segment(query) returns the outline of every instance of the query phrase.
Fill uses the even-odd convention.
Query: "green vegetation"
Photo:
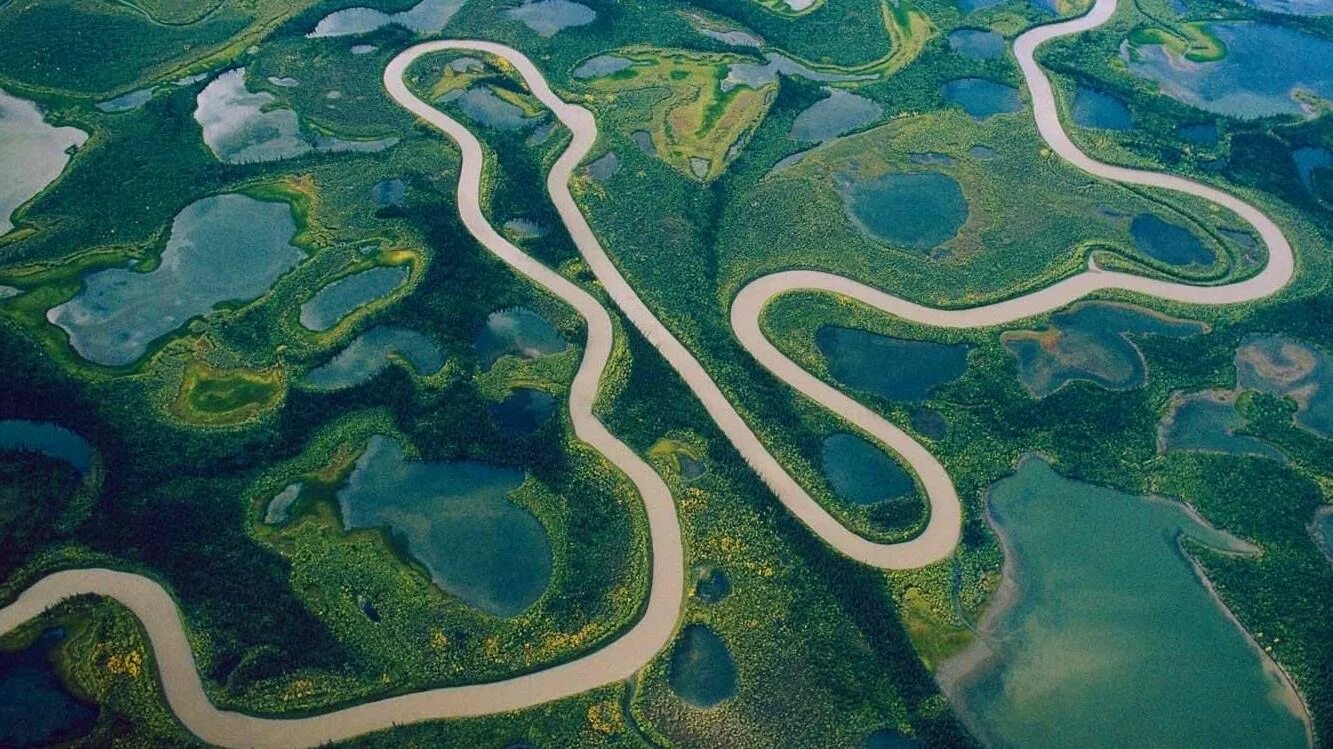
[[[325,13],[360,3],[396,13],[413,3],[15,0],[0,6],[0,87],[38,101],[52,121],[91,133],[60,179],[14,216],[19,230],[0,238],[0,284],[22,292],[0,300],[0,347],[7,359],[0,417],[56,421],[96,445],[95,471],[82,479],[63,462],[27,453],[0,453],[0,596],[5,602],[49,571],[93,564],[143,572],[162,582],[180,603],[208,694],[220,707],[262,714],[307,713],[422,688],[502,678],[567,661],[613,640],[638,617],[649,579],[642,504],[625,479],[572,435],[563,400],[583,351],[580,319],[477,246],[456,216],[457,155],[447,141],[393,104],[381,90],[382,67],[414,38],[400,27],[329,40],[304,36]],[[1235,386],[1234,351],[1248,335],[1280,333],[1333,351],[1327,248],[1333,237],[1333,168],[1313,166],[1305,180],[1292,155],[1301,148],[1333,148],[1333,118],[1218,120],[1216,142],[1186,142],[1176,128],[1212,120],[1124,70],[1121,42],[1161,43],[1197,61],[1226,53],[1198,31],[1216,14],[1249,19],[1255,12],[1233,2],[1202,0],[1178,18],[1167,0],[1124,1],[1108,27],[1043,49],[1064,107],[1083,84],[1123,99],[1135,114],[1133,130],[1070,132],[1095,158],[1180,173],[1239,194],[1276,218],[1297,246],[1298,278],[1280,297],[1233,309],[1147,304],[1152,311],[1209,324],[1206,335],[1135,338],[1145,375],[1112,390],[1080,378],[1035,399],[997,329],[952,332],[910,325],[826,294],[786,294],[765,310],[763,328],[790,358],[838,387],[816,339],[827,325],[967,347],[967,372],[912,403],[853,387],[850,394],[916,436],[948,469],[964,502],[963,541],[954,559],[921,570],[883,574],[837,556],[775,501],[652,347],[613,312],[620,336],[596,412],[667,479],[678,505],[690,571],[722,571],[731,589],[723,598],[691,593],[680,622],[715,631],[736,664],[736,693],[707,710],[690,706],[671,689],[671,644],[633,681],[514,714],[393,728],[348,745],[644,745],[854,746],[888,727],[938,747],[971,743],[933,682],[932,669],[967,647],[997,585],[1003,556],[985,516],[984,492],[1034,451],[1071,479],[1188,500],[1212,523],[1263,548],[1260,558],[1232,558],[1189,547],[1223,601],[1301,688],[1321,742],[1333,733],[1333,642],[1328,633],[1333,572],[1305,529],[1315,509],[1333,501],[1333,443],[1293,424],[1294,401],[1250,392],[1238,397],[1244,434],[1281,449],[1290,464],[1246,456],[1157,451],[1157,426],[1177,395]],[[802,266],[842,273],[926,305],[964,306],[1011,297],[1080,271],[1088,264],[1204,284],[1247,278],[1266,261],[1238,219],[1187,197],[1095,181],[1046,152],[1026,110],[977,121],[943,99],[942,84],[970,76],[1018,86],[1012,57],[976,61],[950,51],[946,34],[966,24],[1012,35],[1049,15],[1034,4],[1010,2],[964,14],[952,0],[839,0],[793,15],[785,3],[717,0],[597,3],[598,21],[541,39],[498,14],[504,3],[470,0],[444,33],[516,44],[544,70],[559,93],[594,110],[602,135],[590,161],[615,152],[620,167],[604,179],[579,176],[574,194],[629,283],[699,359],[786,468],[843,523],[875,540],[910,538],[922,524],[919,490],[886,511],[839,500],[821,469],[825,437],[854,430],[762,371],[735,342],[727,316],[736,290],[763,273]],[[478,461],[524,473],[511,499],[538,519],[552,541],[552,584],[533,606],[510,620],[487,614],[438,588],[398,537],[381,529],[346,530],[336,497],[370,437],[393,436],[421,461]],[[80,277],[101,269],[158,263],[174,216],[197,200],[231,191],[293,204],[304,258],[257,300],[224,304],[181,327],[127,367],[93,367],[76,355],[45,312],[78,294]],[[474,119],[456,98],[438,105],[473,128],[489,150],[482,203],[496,227],[518,219],[543,231],[505,230],[517,245],[603,299],[544,192],[546,175],[569,135],[534,136],[548,116],[504,65],[452,69],[458,54],[425,58],[412,71],[414,89],[433,98],[481,88],[531,122],[511,131]],[[146,644],[131,615],[106,602],[76,600],[0,642],[20,647],[52,623],[68,631],[57,660],[68,687],[103,708],[87,746],[190,743],[162,701]],[[268,92],[318,134],[355,140],[400,138],[382,153],[318,153],[258,164],[222,164],[204,144],[193,112],[204,81],[163,86],[140,108],[111,115],[92,105],[118,93],[243,65],[249,90]],[[873,239],[848,216],[847,185],[895,174],[941,174],[956,182],[968,207],[955,236],[925,248]],[[301,385],[307,374],[377,325],[413,329],[438,345],[446,364],[426,377],[395,363],[359,386],[328,392]],[[411,265],[408,282],[320,333],[300,325],[299,310],[322,287],[374,265]],[[545,357],[484,360],[475,343],[490,313],[518,306],[541,313],[573,347]],[[811,149],[790,139],[791,124],[829,85],[854,90],[886,113],[868,129]],[[1136,250],[1130,226],[1141,213],[1187,228],[1216,260],[1176,267]],[[520,386],[554,395],[557,414],[529,435],[500,430],[487,409]],[[731,65],[764,66],[771,53],[813,71],[722,90]],[[601,78],[575,79],[580,64],[609,53],[631,66]],[[698,32],[700,12],[711,29],[741,31],[763,41],[760,48],[733,47]],[[298,482],[286,521],[266,523],[270,500]],[[1327,36],[1327,19],[1263,19]],[[402,181],[402,201],[377,203],[375,186]],[[1048,314],[1008,330],[1048,330],[1057,320]]]

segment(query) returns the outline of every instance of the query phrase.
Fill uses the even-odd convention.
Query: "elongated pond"
[[[342,520],[348,528],[385,528],[405,542],[407,552],[426,567],[439,587],[470,605],[499,616],[512,617],[532,605],[544,592],[551,578],[552,555],[544,526],[529,512],[509,500],[508,495],[524,483],[522,471],[469,461],[451,462],[424,462],[408,460],[398,441],[379,435],[372,437],[338,497]]]
[[[435,340],[418,331],[395,326],[378,326],[359,336],[330,360],[307,373],[304,383],[318,390],[338,390],[362,384],[373,378],[396,358],[405,361],[418,375],[427,375],[438,371],[444,364],[444,356]]]
[[[970,727],[991,746],[1072,747],[1194,746],[1305,747],[1306,735],[1298,697],[1205,586],[1181,548],[1179,537],[1225,552],[1253,553],[1255,548],[1207,525],[1179,502],[1130,495],[1064,478],[1039,458],[1027,458],[1014,476],[994,484],[987,499],[992,524],[1003,539],[1009,566],[999,611],[988,616],[981,643],[941,668],[941,684]]]
[[[381,266],[362,271],[335,281],[321,289],[300,308],[299,318],[302,325],[310,330],[321,331],[330,329],[361,306],[387,295],[406,282],[411,270],[406,266]]]

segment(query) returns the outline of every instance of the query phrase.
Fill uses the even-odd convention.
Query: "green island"
[[[7,360],[0,400],[0,746],[995,747],[1333,746],[1333,10],[1314,0],[13,0],[0,14],[0,348]]]

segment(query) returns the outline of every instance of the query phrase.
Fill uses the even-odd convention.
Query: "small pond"
[[[816,102],[798,114],[792,124],[789,137],[798,142],[823,142],[866,126],[883,116],[883,108],[875,101],[840,89],[826,88],[827,97]]]
[[[99,709],[78,700],[66,689],[52,661],[53,651],[66,636],[62,628],[50,628],[41,633],[28,647],[12,652],[0,651],[0,746],[22,748],[54,745],[74,740],[91,732],[97,721]]]
[[[361,335],[326,363],[308,372],[304,381],[310,387],[320,390],[339,390],[367,382],[388,366],[393,358],[402,358],[419,376],[436,373],[444,364],[445,359],[437,344],[422,332],[394,326],[378,326]]]
[[[69,463],[81,474],[86,474],[91,470],[94,449],[84,438],[69,430],[51,423],[23,420],[0,420],[0,451],[17,450],[35,452]]]
[[[780,75],[802,78],[809,81],[829,83],[865,80],[874,79],[876,75],[860,74],[843,74],[823,72],[812,69],[791,58],[776,52],[764,52],[764,63],[741,62],[730,65],[726,77],[721,83],[720,88],[725,93],[738,86],[744,86],[757,89],[777,81]]]
[[[1110,390],[1127,390],[1141,386],[1147,379],[1147,366],[1140,349],[1130,340],[1130,336],[1153,335],[1182,338],[1207,331],[1205,324],[1156,314],[1146,309],[1125,304],[1105,302],[1082,302],[1051,316],[1049,326],[1042,330],[1026,330],[1005,332],[1001,339],[1005,348],[1017,358],[1020,380],[1036,398],[1047,397],[1071,381],[1084,380]]]
[[[405,283],[410,275],[410,269],[407,265],[374,267],[337,280],[320,289],[314,296],[300,307],[299,318],[301,324],[308,329],[315,331],[325,331],[335,326],[351,313],[363,305],[386,296]]]
[[[941,86],[941,94],[945,99],[962,107],[968,114],[977,119],[985,119],[998,114],[1011,113],[1020,111],[1023,105],[1018,90],[1012,86],[983,78],[964,78],[949,81]]]
[[[529,511],[509,501],[508,495],[524,483],[522,471],[470,461],[428,462],[408,460],[398,441],[379,435],[372,437],[338,497],[342,520],[348,528],[384,528],[405,543],[406,551],[429,570],[433,583],[472,606],[502,617],[514,617],[537,601],[546,589],[552,573],[552,555],[545,528]]]
[[[554,412],[558,401],[555,397],[543,391],[530,388],[517,388],[499,402],[490,405],[488,409],[492,419],[503,431],[525,435],[534,433],[550,419]]]
[[[737,674],[736,667],[725,643],[710,627],[700,624],[690,624],[683,629],[672,651],[668,677],[670,689],[687,704],[696,708],[711,708],[735,696],[737,688]]]
[[[253,300],[268,291],[276,280],[300,261],[303,253],[291,243],[298,230],[289,203],[261,201],[241,194],[224,194],[193,202],[176,217],[159,263],[148,273],[132,268],[116,268],[94,272],[84,277],[81,290],[74,298],[47,311],[47,319],[68,333],[71,345],[84,359],[107,366],[124,366],[139,360],[153,342],[224,302]]]
[[[891,728],[877,730],[870,734],[861,744],[859,749],[922,749],[923,744],[899,731]]]
[[[196,98],[195,118],[202,128],[204,141],[219,160],[231,164],[263,162],[297,157],[316,152],[373,152],[383,150],[397,144],[398,138],[360,141],[342,139],[304,130],[296,112],[280,104],[273,94],[265,91],[251,92],[245,85],[245,69],[235,69],[221,74],[200,91]]]
[[[1236,393],[1208,391],[1179,397],[1172,405],[1159,426],[1159,443],[1164,452],[1187,451],[1256,456],[1285,462],[1285,457],[1276,447],[1256,437],[1236,434],[1237,430],[1245,426],[1246,422],[1236,409]]]
[[[898,338],[854,328],[826,325],[818,329],[815,336],[816,345],[825,359],[831,375],[840,382],[853,388],[869,391],[889,399],[903,401],[922,401],[927,399],[935,388],[958,379],[966,372],[969,346]]]
[[[500,97],[488,86],[476,86],[464,90],[456,89],[437,99],[437,103],[452,103],[471,120],[485,126],[504,131],[515,131],[534,127],[547,119],[544,114],[528,116],[521,107]]]
[[[1324,506],[1319,508],[1316,512],[1310,529],[1316,543],[1324,554],[1333,562],[1333,507]]]
[[[404,180],[396,178],[379,182],[371,188],[372,199],[378,208],[401,208],[406,204],[407,186]]]
[[[1320,191],[1315,180],[1315,174],[1317,170],[1328,170],[1333,173],[1333,151],[1322,147],[1303,147],[1292,150],[1292,158],[1302,183],[1308,192],[1315,197],[1319,197]],[[1333,180],[1329,180],[1329,185],[1333,187]]]
[[[324,38],[367,33],[391,25],[396,25],[419,34],[434,34],[440,32],[457,11],[462,7],[466,0],[424,0],[406,11],[389,14],[372,8],[356,7],[336,11],[320,20],[313,31],[306,36],[312,38]]]
[[[1201,123],[1183,124],[1178,127],[1178,132],[1185,141],[1194,145],[1208,147],[1216,145],[1219,139],[1219,134],[1216,123]]]
[[[5,164],[4,179],[0,181],[0,236],[14,228],[11,219],[15,210],[42,191],[60,175],[71,158],[70,153],[86,142],[88,134],[74,127],[56,127],[46,123],[40,110],[32,102],[12,96],[0,89],[0,164]]]
[[[573,70],[572,74],[574,78],[581,80],[588,80],[605,77],[629,69],[634,64],[631,60],[613,55],[603,54],[586,60]]]
[[[153,98],[155,90],[151,88],[145,88],[130,92],[96,104],[96,108],[106,113],[119,113],[137,110]]]
[[[474,345],[485,369],[489,369],[501,356],[511,355],[531,359],[562,352],[569,348],[569,344],[546,318],[534,311],[522,306],[493,312],[488,316],[484,326],[478,334]]]
[[[597,13],[587,6],[570,0],[526,0],[522,5],[503,11],[506,16],[522,23],[541,37],[550,37],[567,28],[590,24],[596,19]]]
[[[729,578],[723,569],[713,566],[708,566],[701,571],[695,584],[694,595],[701,601],[708,604],[715,604],[720,602],[730,595],[732,587]]]
[[[1269,335],[1247,338],[1236,353],[1237,384],[1241,389],[1255,390],[1277,396],[1290,398],[1298,404],[1294,422],[1299,426],[1322,437],[1333,437],[1333,357],[1323,350],[1308,343],[1282,335]]]
[[[870,239],[889,245],[917,250],[929,250],[952,239],[968,219],[969,206],[959,183],[951,176],[938,172],[920,172],[904,173],[893,172],[865,181],[843,178],[838,186],[848,218]]]
[[[1136,249],[1153,258],[1177,266],[1194,264],[1209,265],[1215,260],[1215,253],[1197,237],[1194,232],[1183,226],[1164,220],[1154,214],[1139,214],[1131,221],[1130,232]]]
[[[1182,548],[1180,538],[1227,553],[1257,554],[1259,549],[1207,525],[1183,503],[1127,494],[1061,477],[1041,459],[1028,457],[1013,476],[994,484],[988,494],[989,520],[1001,536],[1007,559],[1005,592],[981,625],[983,636],[975,646],[941,667],[939,678],[944,691],[982,743],[997,746],[1042,747],[1221,746],[1306,747],[1303,709],[1295,692],[1278,676],[1276,667],[1253,645],[1204,583]]]
[[[874,504],[901,497],[914,490],[914,481],[900,464],[877,446],[859,436],[848,433],[835,433],[825,438],[822,448],[822,468],[834,493],[840,498],[853,504],[864,505]]]
[[[291,518],[291,512],[301,494],[303,487],[301,483],[297,482],[286,486],[270,500],[266,508],[264,523],[271,525],[281,525],[287,523]]]
[[[1002,35],[988,29],[959,28],[948,35],[948,41],[951,49],[955,52],[970,59],[983,60],[996,59],[1004,55],[1007,43]]]
[[[1245,119],[1279,115],[1310,116],[1309,106],[1300,100],[1299,92],[1306,92],[1326,100],[1333,99],[1333,44],[1312,35],[1286,27],[1260,22],[1239,21],[1206,24],[1205,30],[1222,42],[1226,49],[1225,57],[1217,61],[1192,62],[1160,45],[1133,45],[1127,42],[1121,52],[1132,73],[1159,83],[1163,93],[1185,103],[1213,113]]]
[[[1077,86],[1072,107],[1072,120],[1081,127],[1117,131],[1128,131],[1133,129],[1133,117],[1127,105],[1112,94],[1085,86]]]

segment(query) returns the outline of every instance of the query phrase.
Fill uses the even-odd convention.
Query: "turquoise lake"
[[[914,489],[914,482],[901,464],[876,445],[856,435],[848,433],[836,433],[825,438],[822,448],[822,468],[835,495],[848,502],[860,505],[875,504],[906,495]]]
[[[1182,503],[1134,496],[1064,478],[1039,458],[1027,458],[1014,476],[993,484],[987,500],[992,523],[1005,541],[1010,600],[984,622],[982,644],[941,668],[941,684],[969,726],[990,746],[1097,748],[1188,746],[1209,747],[1306,747],[1306,737],[1299,700],[1197,576],[1179,538],[1229,553],[1253,553],[1255,548],[1205,524]]]

